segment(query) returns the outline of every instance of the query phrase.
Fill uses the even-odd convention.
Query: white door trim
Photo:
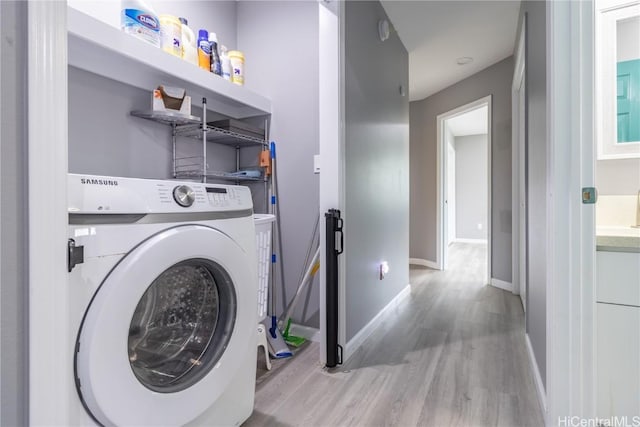
[[[594,6],[592,1],[587,0],[579,2],[547,2],[547,67],[548,173],[547,286],[546,290],[547,306],[547,423],[556,425],[560,417],[571,416],[593,418],[595,414],[594,316],[595,312],[594,284],[595,262],[595,218],[594,205],[582,205],[581,200],[581,187],[594,185],[594,160],[593,101],[594,85],[593,74]]]
[[[330,208],[340,208],[344,219],[344,130],[342,126],[344,106],[344,90],[343,61],[344,49],[342,45],[344,38],[340,36],[343,24],[343,2],[335,3],[319,2],[319,62],[320,66],[319,79],[319,148],[321,167],[319,179],[319,214],[321,219],[320,234],[320,265],[325,265],[326,249],[324,214]],[[344,264],[346,252],[338,258],[339,272],[338,343],[344,347],[346,339],[346,310],[345,299],[346,289],[345,285],[346,279]],[[326,364],[326,270],[321,267],[319,278],[320,297],[319,301],[320,311],[320,361]]]
[[[67,221],[68,119],[67,97],[67,3],[57,1],[29,1],[28,6],[28,94],[29,245],[29,424],[34,425],[69,425],[68,389],[73,386],[72,351],[67,329],[68,295],[66,261]]]
[[[488,246],[487,251],[487,275],[485,279],[488,285],[491,281],[491,273],[492,226],[492,166],[491,162],[492,156],[492,94],[485,97],[461,106],[437,116],[437,223],[437,247],[436,262],[438,269],[443,270],[446,268],[446,240],[444,223],[445,219],[445,203],[444,198],[445,190],[444,185],[446,181],[445,176],[446,172],[445,157],[446,151],[444,145],[444,121],[481,107],[486,105],[488,112],[487,116],[488,124],[487,131],[488,169],[488,202],[487,231]]]
[[[526,113],[519,108],[524,98],[526,108],[525,72],[526,68],[526,15],[525,13],[518,38],[515,55],[515,63],[512,87],[512,282],[514,294],[520,294],[523,301],[523,306],[526,312],[526,282],[522,280],[523,274],[526,270],[526,264],[522,264],[522,243],[526,243],[526,234],[522,234],[521,226],[522,217],[527,209],[521,209],[521,201],[524,184],[524,170],[521,158],[525,156],[526,120]],[[524,123],[524,129],[519,126]],[[524,122],[521,120],[524,114]],[[524,131],[524,138],[521,137]]]

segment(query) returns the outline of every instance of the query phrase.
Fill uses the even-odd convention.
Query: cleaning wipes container
[[[161,42],[161,46],[164,51],[180,58],[182,57],[182,25],[179,19],[175,16],[164,14],[159,15]]]
[[[157,47],[161,47],[160,30],[160,26],[158,17],[154,10],[143,0],[121,0],[121,27],[124,32],[135,36]]]
[[[240,85],[244,85],[244,62],[245,58],[243,53],[239,51],[229,51],[228,54],[232,69],[231,81],[236,84]]]

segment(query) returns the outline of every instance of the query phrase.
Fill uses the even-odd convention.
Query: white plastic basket
[[[258,320],[261,321],[265,319],[267,315],[268,285],[269,281],[269,275],[271,264],[271,241],[272,225],[275,220],[275,216],[268,214],[254,214],[254,220],[256,232],[257,265],[258,279],[258,300],[257,304],[258,312]]]

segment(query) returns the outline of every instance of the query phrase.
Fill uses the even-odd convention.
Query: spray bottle
[[[221,52],[220,57],[221,64],[222,76],[225,80],[231,80],[231,75],[232,69],[230,59],[227,54],[227,50],[226,46],[222,45],[220,49]]]
[[[215,74],[220,76],[222,75],[221,62],[220,57],[218,53],[218,47],[217,36],[215,32],[210,32],[208,38],[210,46],[210,71]]]

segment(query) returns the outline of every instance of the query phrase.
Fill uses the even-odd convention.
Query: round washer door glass
[[[247,266],[255,263],[255,252],[239,244],[240,236],[250,243],[252,218],[248,216],[236,219],[226,226],[238,236],[238,241],[224,232],[205,225],[187,224],[166,229],[147,238],[119,260],[96,290],[87,308],[79,330],[75,354],[76,388],[88,412],[100,425],[187,425],[208,410],[226,391],[235,378],[246,366],[243,357],[255,340],[257,288],[255,269]],[[100,236],[107,242],[111,239],[110,230],[103,230]]]
[[[138,303],[130,323],[128,342],[128,353],[131,367],[137,379],[146,387],[154,391],[164,393],[177,392],[189,387],[206,375],[219,359],[231,338],[236,314],[236,297],[230,277],[220,266],[209,260],[191,259],[173,265],[160,274],[150,285]]]

